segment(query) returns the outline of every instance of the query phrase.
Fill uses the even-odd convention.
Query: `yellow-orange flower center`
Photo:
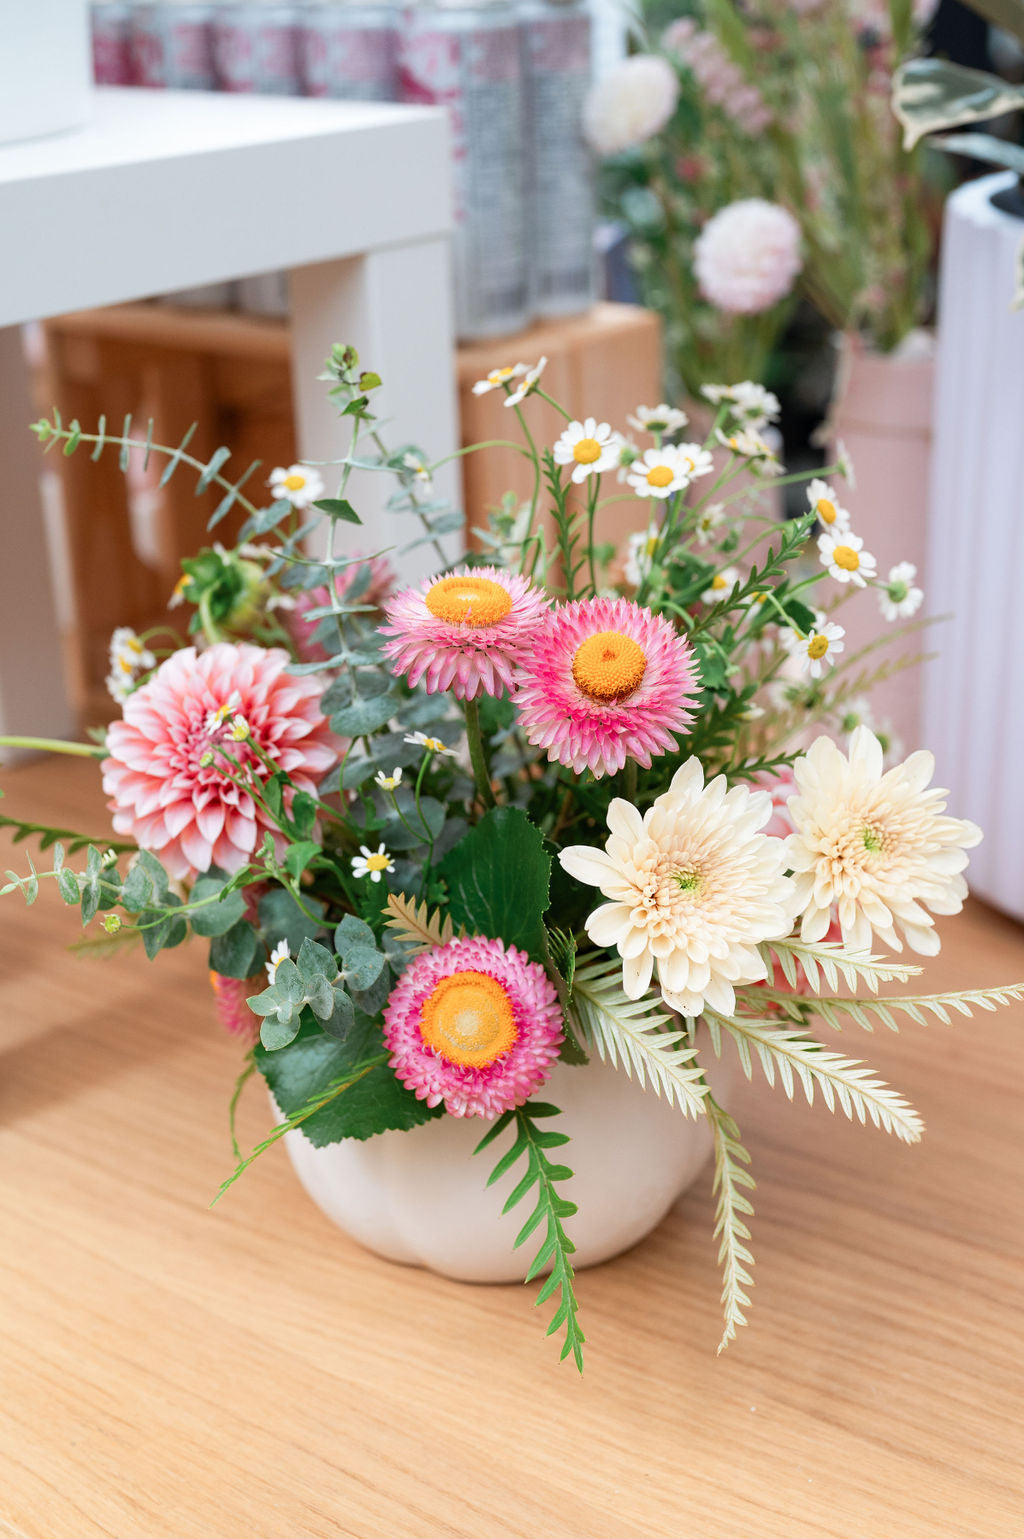
[[[853,572],[859,568],[860,558],[856,550],[846,545],[837,545],[833,551],[833,560],[836,565],[845,570]]]
[[[581,437],[573,447],[573,455],[578,464],[592,464],[600,458],[603,448],[596,438],[588,437]]]
[[[575,652],[572,665],[572,674],[577,687],[590,698],[602,703],[624,700],[634,693],[642,681],[646,670],[647,659],[641,646],[634,639],[614,631],[595,633],[586,639]]]
[[[646,479],[649,485],[656,487],[664,487],[670,484],[674,477],[674,472],[668,465],[660,464],[647,471]]]
[[[501,983],[490,975],[468,969],[441,979],[421,1008],[420,1030],[423,1041],[448,1061],[459,1066],[483,1068],[491,1064],[515,1044],[518,1033],[510,999]]]
[[[817,501],[815,511],[820,519],[829,526],[835,522],[837,515],[837,510],[835,504],[830,500],[826,498],[821,498]]]
[[[817,635],[812,638],[807,647],[807,656],[813,660],[819,660],[827,653],[829,644],[828,639],[822,635]]]
[[[512,598],[503,586],[491,580],[479,577],[445,577],[432,585],[426,595],[425,601],[428,609],[435,618],[453,624],[484,626],[495,624],[508,615],[512,607]]]
[[[367,871],[384,871],[388,869],[390,858],[387,854],[374,853],[365,858]]]
[[[715,591],[720,591],[724,589],[728,586],[728,582],[725,576],[720,573],[716,573],[710,585],[711,589]]]
[[[300,490],[306,485],[306,476],[299,474],[293,473],[286,476],[283,481],[284,487],[293,492]]]

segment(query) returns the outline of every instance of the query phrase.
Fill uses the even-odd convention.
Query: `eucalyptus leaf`
[[[210,948],[209,963],[211,970],[225,977],[240,979],[245,979],[255,974],[264,958],[264,948],[256,931],[247,920],[241,920],[227,932],[212,939]]]
[[[333,731],[344,737],[360,737],[376,732],[385,726],[396,713],[398,703],[392,695],[379,695],[369,699],[356,700],[330,718],[330,724]]]
[[[188,916],[193,930],[200,937],[209,938],[227,933],[245,914],[245,900],[239,891],[229,892],[218,901],[212,901],[227,885],[230,879],[225,873],[212,871],[196,879],[190,898],[190,903],[206,903],[205,907],[193,909]]]

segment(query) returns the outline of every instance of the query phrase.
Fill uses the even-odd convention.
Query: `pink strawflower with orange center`
[[[397,1079],[433,1108],[443,1101],[449,1115],[493,1118],[524,1103],[548,1078],[563,1039],[561,1008],[554,988],[543,967],[529,959],[525,953],[496,939],[473,937],[453,940],[416,958],[402,975],[384,1010],[384,1038]]]
[[[389,623],[379,629],[390,638],[383,648],[396,674],[406,674],[411,687],[423,680],[429,694],[451,690],[458,698],[472,700],[479,694],[500,695],[512,687],[515,665],[524,654],[548,605],[547,596],[521,575],[489,567],[477,567],[426,580],[418,587],[405,590],[383,605]]]
[[[387,558],[383,556],[373,556],[337,571],[335,578],[335,592],[342,603],[379,607],[394,589],[395,575]],[[294,596],[294,608],[281,611],[281,618],[293,640],[298,657],[303,661],[323,661],[338,650],[336,645],[330,650],[315,639],[324,620],[306,620],[308,610],[324,608],[330,605],[329,589],[325,584],[311,589],[297,591]]]
[[[215,998],[217,1015],[220,1023],[228,1033],[244,1040],[247,1045],[252,1045],[258,1037],[261,1021],[248,1007],[246,998],[262,991],[264,983],[262,974],[246,979],[235,979],[210,970],[209,979]]]
[[[343,745],[330,730],[319,703],[323,685],[313,676],[294,676],[286,671],[291,661],[286,650],[220,642],[199,653],[192,647],[177,651],[124,704],[123,719],[109,726],[106,757],[101,766],[115,830],[156,855],[173,878],[190,878],[214,865],[230,873],[246,865],[268,830],[275,832],[244,783],[264,782],[273,772],[255,751],[256,744],[273,764],[290,775],[296,789],[315,794],[320,781],[339,761]],[[274,835],[282,855],[285,842]]]
[[[694,714],[688,699],[699,689],[699,675],[691,647],[668,620],[625,598],[598,598],[559,605],[533,639],[529,654],[521,664],[515,698],[521,726],[531,744],[548,750],[548,757],[580,773],[589,768],[598,777],[620,771],[629,757],[648,768],[653,757],[677,748],[673,734],[687,731]]]

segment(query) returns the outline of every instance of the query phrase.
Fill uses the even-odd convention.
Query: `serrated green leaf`
[[[449,889],[449,912],[455,925],[464,925],[467,934],[491,937],[525,950],[533,959],[542,961],[545,954],[544,914],[548,908],[551,859],[540,832],[520,809],[501,807],[492,809],[442,861],[439,870]]]

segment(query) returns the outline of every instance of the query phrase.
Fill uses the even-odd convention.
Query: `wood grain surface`
[[[215,1026],[200,947],[191,944],[151,964],[133,954],[102,963],[67,954],[77,920],[48,893],[31,909],[4,898],[0,958],[0,1533],[20,1539],[415,1539],[422,1537],[585,1539],[1019,1539],[1024,1532],[1021,1413],[1024,1359],[1024,1199],[1021,1176],[1024,1009],[847,1042],[913,1099],[929,1127],[916,1149],[785,1099],[762,1083],[741,1086],[732,1106],[754,1157],[756,1282],[751,1328],[718,1360],[718,1292],[707,1176],[643,1247],[578,1279],[588,1356],[584,1380],[558,1358],[526,1289],[469,1287],[379,1261],[340,1235],[303,1195],[280,1148],[265,1155],[212,1212],[208,1203],[231,1165],[225,1110],[240,1054]],[[980,985],[1024,977],[1021,930],[975,906],[944,926],[945,950],[928,972],[929,988]],[[107,827],[92,765],[51,762],[3,774],[7,813]],[[242,1138],[253,1143],[269,1126],[267,1103],[255,1090],[242,1105]]]

